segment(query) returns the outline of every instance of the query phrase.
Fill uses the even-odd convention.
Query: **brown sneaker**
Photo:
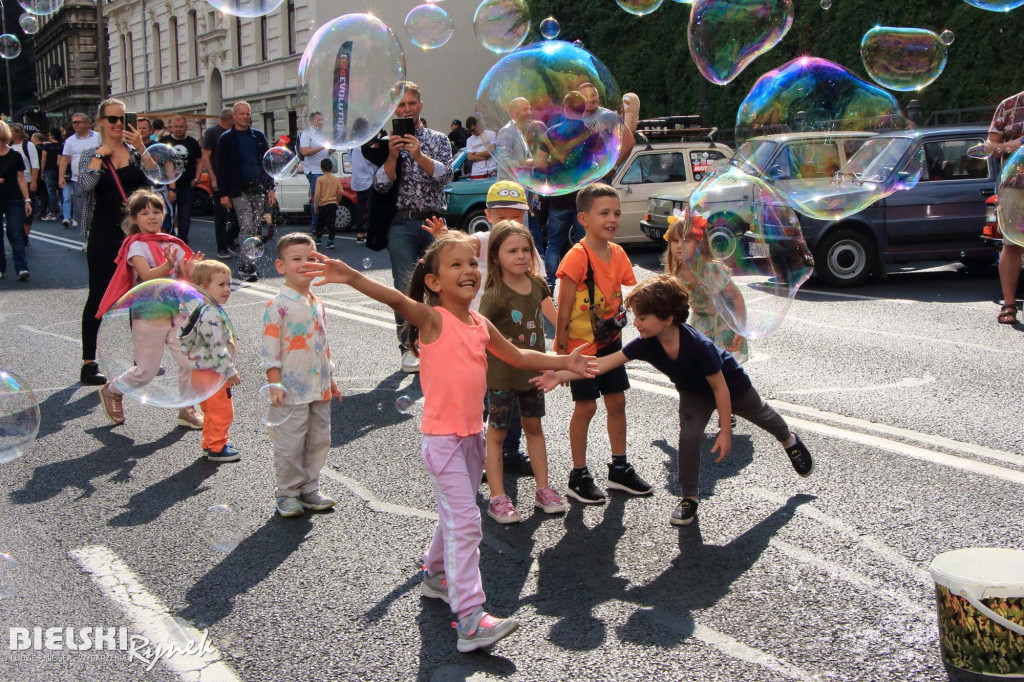
[[[120,425],[124,423],[125,419],[122,402],[124,396],[110,392],[111,383],[107,383],[98,390],[105,415],[112,424],[116,425]]]
[[[179,409],[178,418],[178,425],[188,428],[198,430],[203,428],[204,421],[202,416],[194,406]]]

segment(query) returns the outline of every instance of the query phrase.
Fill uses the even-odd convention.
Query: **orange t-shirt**
[[[609,262],[602,261],[581,241],[572,247],[561,262],[557,271],[557,278],[569,278],[577,283],[569,329],[568,351],[583,346],[585,354],[594,354],[599,346],[594,341],[590,312],[592,306],[600,317],[607,318],[616,314],[623,300],[621,286],[632,286],[636,284],[631,262],[622,247],[610,242],[611,257]],[[595,285],[595,302],[591,302],[586,281],[588,254]]]

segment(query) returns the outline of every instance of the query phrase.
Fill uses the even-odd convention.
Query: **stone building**
[[[265,16],[241,18],[219,12],[206,0],[113,0],[105,5],[108,27],[111,94],[127,102],[129,110],[165,116],[173,112],[216,115],[223,106],[245,99],[252,105],[254,126],[265,131],[270,140],[282,134],[294,134],[303,127],[301,105],[297,98],[298,62],[310,38],[321,25],[347,12],[366,12],[366,0],[286,0]],[[476,91],[481,79],[498,57],[477,43],[471,21],[479,0],[449,0],[443,4],[456,23],[455,34],[447,45],[427,53],[412,46],[403,29],[404,16],[416,1],[378,0],[374,13],[395,31],[406,51],[407,77],[422,86],[426,104],[423,114],[431,127],[447,132],[452,118],[464,119],[473,113]],[[191,125],[193,135],[199,132],[196,124]]]
[[[67,0],[61,9],[52,15],[38,17],[40,28],[34,39],[35,63],[30,68],[34,69],[38,107],[45,113],[48,126],[55,127],[70,120],[74,112],[94,113],[100,98],[100,87],[97,48],[97,30],[96,5],[88,0]]]

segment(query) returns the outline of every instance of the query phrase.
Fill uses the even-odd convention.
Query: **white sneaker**
[[[303,515],[305,510],[301,502],[295,497],[279,497],[276,501],[276,509],[279,515],[283,517],[295,517]]]
[[[401,370],[406,373],[416,373],[420,371],[420,359],[411,351],[405,351],[402,356]]]

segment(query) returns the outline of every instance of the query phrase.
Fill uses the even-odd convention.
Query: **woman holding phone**
[[[90,385],[102,385],[107,382],[95,360],[97,339],[100,323],[96,318],[98,307],[115,271],[115,261],[125,235],[122,226],[127,199],[135,190],[152,185],[143,170],[142,154],[146,151],[145,142],[136,128],[125,124],[125,104],[118,99],[107,99],[100,104],[96,121],[101,140],[99,147],[81,152],[79,164],[79,182],[83,193],[82,228],[87,239],[87,256],[89,279],[89,291],[82,315],[82,357],[81,382]]]

